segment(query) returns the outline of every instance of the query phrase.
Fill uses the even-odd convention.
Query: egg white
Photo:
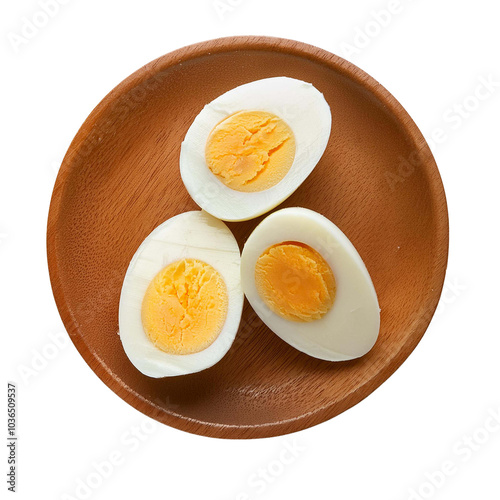
[[[367,353],[373,346],[377,339],[380,327],[380,311],[376,293],[370,276],[360,256],[352,244],[340,229],[325,217],[311,210],[296,207],[282,209],[270,215],[261,222],[249,237],[243,249],[241,261],[241,274],[243,290],[252,307],[267,326],[282,339],[297,349],[316,358],[332,361],[339,361],[357,358]],[[333,271],[336,282],[336,294],[333,306],[322,318],[309,322],[297,322],[284,319],[269,309],[258,293],[255,282],[255,269],[257,261],[261,254],[271,246],[287,241],[296,241],[308,245],[321,254]]]
[[[272,209],[291,195],[311,173],[323,154],[329,139],[331,127],[331,113],[330,108],[323,95],[312,84],[286,77],[276,77],[251,82],[235,88],[223,94],[205,106],[192,123],[181,146],[180,161],[180,171],[183,182],[190,195],[199,206],[217,218],[227,221],[241,221],[256,217]],[[211,172],[206,163],[205,150],[208,137],[215,126],[230,115],[243,110],[266,111],[280,117],[289,125],[295,136],[296,150],[294,161],[286,176],[276,185],[266,190],[257,192],[242,192],[231,189],[223,183]]]
[[[122,287],[119,306],[119,333],[126,354],[135,367],[146,375],[156,378],[181,375],[201,371],[217,363],[227,352],[233,343],[241,318],[243,303],[243,296],[240,279],[240,253],[238,245],[232,233],[223,222],[202,211],[193,211],[178,215],[164,222],[149,234],[137,250],[128,267]],[[181,355],[168,354],[155,347],[144,332],[141,317],[142,300],[151,280],[166,266],[181,259],[198,259],[212,266],[222,277],[227,287],[228,303],[227,316],[221,332],[214,342],[204,350],[193,354]]]

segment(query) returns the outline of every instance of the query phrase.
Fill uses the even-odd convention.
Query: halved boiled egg
[[[126,273],[122,288],[119,306],[119,333],[125,352],[136,368],[146,375],[153,377],[164,377],[198,372],[215,364],[223,357],[232,345],[241,319],[243,300],[240,278],[240,251],[234,236],[223,222],[202,211],[192,211],[175,216],[159,226],[148,235],[133,257]]]
[[[331,127],[331,114],[329,106],[322,94],[312,84],[286,77],[275,77],[256,81],[239,86],[223,94],[204,107],[192,123],[181,146],[180,163],[181,177],[190,195],[199,206],[217,218],[228,221],[239,221],[251,219],[271,210],[291,195],[311,173],[323,154],[329,139]]]
[[[339,228],[322,215],[304,208],[285,208],[270,215],[259,224],[249,237],[242,252],[241,269],[243,291],[253,308],[266,325],[276,334],[298,350],[320,359],[334,361],[349,360],[366,354],[373,346],[378,336],[380,325],[380,311],[376,293],[370,276],[360,256],[352,244]]]

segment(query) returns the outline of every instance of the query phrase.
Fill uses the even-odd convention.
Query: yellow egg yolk
[[[142,302],[142,322],[145,333],[157,348],[171,354],[190,354],[204,350],[213,343],[220,333],[227,317],[228,299],[226,286],[220,274],[210,264],[194,259],[183,259],[168,265],[156,275],[149,285]]]
[[[308,322],[319,319],[326,314],[333,304],[335,298],[336,286],[334,275],[329,265],[317,251],[307,245],[297,242],[284,242],[270,247],[258,258],[255,269],[255,281],[258,293],[267,306],[275,313],[285,319],[300,322]]]
[[[241,111],[230,116],[223,120],[212,130],[207,141],[205,154],[208,167],[225,185],[237,191],[252,192],[265,190],[277,184],[285,177],[293,162],[295,155],[295,139],[291,128],[279,117],[271,113],[260,111]]]

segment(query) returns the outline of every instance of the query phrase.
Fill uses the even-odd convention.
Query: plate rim
[[[448,258],[449,240],[449,224],[446,196],[438,168],[429,146],[416,124],[396,98],[376,80],[354,64],[324,49],[299,41],[267,36],[231,36],[204,41],[182,47],[157,58],[138,69],[113,88],[94,108],[78,130],[64,157],[55,182],[48,212],[46,249],[50,281],[56,305],[66,330],[79,353],[97,376],[118,396],[140,412],[162,423],[183,431],[208,437],[236,439],[262,438],[278,436],[300,431],[331,419],[360,402],[371,394],[399,368],[415,348],[427,330],[438,304],[444,284]],[[428,295],[425,311],[415,319],[407,341],[388,361],[383,367],[354,389],[340,401],[335,401],[309,412],[291,419],[254,425],[231,425],[199,421],[164,409],[143,397],[116,377],[88,346],[66,303],[58,267],[57,222],[61,213],[61,202],[65,185],[75,157],[99,119],[113,104],[115,100],[141,83],[172,66],[204,56],[239,50],[279,52],[307,59],[326,66],[360,85],[387,107],[407,136],[413,140],[413,145],[426,159],[418,166],[425,175],[431,191],[430,199],[434,206],[436,228],[433,266],[431,277],[434,285]]]

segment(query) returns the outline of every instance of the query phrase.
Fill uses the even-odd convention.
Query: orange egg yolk
[[[293,162],[295,155],[295,140],[293,132],[286,122],[274,114],[261,111],[241,111],[230,116],[223,120],[212,130],[207,141],[205,155],[208,167],[226,186],[237,191],[252,192],[265,190],[277,184],[285,177]]]
[[[226,286],[220,274],[210,264],[194,259],[183,259],[168,265],[156,275],[149,285],[143,299],[141,312],[144,331],[156,347],[169,354],[189,354],[202,351],[212,344],[221,332],[227,316],[228,298]]]
[[[255,281],[257,290],[264,303],[275,313],[285,319],[298,322],[309,322],[319,319],[327,313],[334,303],[336,291],[335,277],[329,265],[317,251],[307,245],[297,242],[284,242],[270,247],[258,258],[255,269]]]

